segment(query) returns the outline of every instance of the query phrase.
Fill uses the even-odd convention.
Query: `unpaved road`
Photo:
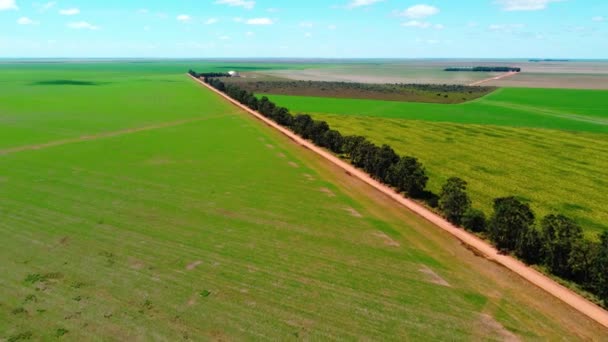
[[[512,76],[518,74],[518,72],[508,72],[506,73],[501,75],[486,79],[482,80],[469,84],[469,86],[475,86],[483,84],[491,81],[498,80]]]
[[[495,262],[509,269],[528,281],[561,300],[602,325],[608,329],[608,311],[605,310],[539,272],[529,267],[511,256],[499,254],[498,250],[488,243],[474,235],[453,225],[441,217],[415,201],[406,198],[389,187],[376,181],[366,173],[345,162],[327,151],[300,137],[291,131],[281,126],[260,114],[241,104],[198,79],[190,77],[204,86],[218,94],[271,127],[276,129],[298,144],[316,153],[344,170],[347,174],[356,177],[394,200],[435,225],[453,235],[463,243],[475,250],[486,258]]]

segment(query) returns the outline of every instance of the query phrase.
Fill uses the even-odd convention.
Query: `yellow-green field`
[[[179,66],[69,65],[4,66],[0,78],[0,226],[2,245],[0,252],[0,338],[12,341],[23,339],[50,340],[59,336],[73,340],[273,339],[500,340],[516,335],[525,339],[608,339],[608,332],[499,266],[477,257],[443,233],[264,126],[186,77]]]
[[[608,198],[604,191],[608,186],[608,113],[608,91],[525,89],[502,89],[481,99],[461,105],[445,105],[390,102],[369,100],[313,98],[273,95],[271,99],[295,112],[311,113],[315,119],[324,120],[344,134],[356,134],[366,136],[378,144],[386,143],[402,154],[418,157],[427,168],[430,177],[429,188],[438,193],[446,179],[453,176],[461,177],[468,182],[474,204],[490,215],[493,198],[514,195],[530,203],[539,216],[551,213],[562,213],[572,217],[591,235],[608,229]]]

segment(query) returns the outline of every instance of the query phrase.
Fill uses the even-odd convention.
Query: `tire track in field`
[[[257,111],[252,110],[200,80],[189,75],[191,79],[235,105],[286,136],[295,143],[315,153],[344,170],[349,176],[356,177],[431,223],[449,233],[466,245],[487,259],[504,266],[532,284],[552,295],[581,313],[605,327],[608,327],[608,312],[580,295],[553,280],[547,276],[509,255],[502,254],[493,246],[475,235],[455,226],[422,205],[398,193],[388,186],[380,183],[363,171],[349,164],[327,151],[302,138],[286,128],[265,117]]]
[[[486,79],[474,82],[468,85],[471,86],[478,86],[485,83],[492,81],[498,80],[512,76],[513,76],[519,73],[517,72],[508,72],[506,73],[501,75]]]
[[[38,150],[75,143],[89,141],[137,133],[171,127],[183,125],[191,123],[224,117],[229,115],[215,115],[217,116],[194,118],[186,119],[144,126],[124,129],[115,131],[104,132],[96,134],[79,136],[80,137],[62,139],[39,144],[26,145],[8,148],[4,149],[0,149],[0,156],[27,151]]]

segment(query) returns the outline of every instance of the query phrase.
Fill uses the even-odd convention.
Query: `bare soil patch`
[[[451,287],[451,285],[444,279],[427,266],[423,265],[419,270],[420,272],[424,274],[431,283],[447,287]]]
[[[517,342],[521,341],[516,335],[509,331],[501,324],[488,314],[481,314],[479,323],[480,323],[481,332],[483,336],[490,336],[494,334],[499,336],[502,341],[509,342]]]
[[[186,268],[188,270],[193,270],[197,267],[203,263],[202,261],[198,260],[187,265]]]
[[[383,240],[384,244],[391,247],[400,247],[400,243],[394,240],[383,232],[378,231],[373,233],[373,235]]]
[[[303,175],[306,179],[310,181],[314,181],[315,179],[312,175],[308,174],[303,174]]]
[[[295,168],[299,168],[299,165],[296,163],[292,161],[291,160],[288,164],[293,167]]]
[[[353,208],[349,207],[343,209],[348,212],[351,216],[359,218],[363,217],[358,211]]]
[[[323,187],[319,189],[320,191],[324,193],[329,197],[335,197],[335,195],[330,189]]]

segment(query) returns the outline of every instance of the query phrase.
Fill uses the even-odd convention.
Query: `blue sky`
[[[0,57],[278,57],[389,58],[608,58],[608,0],[455,0],[419,1],[397,0],[164,0],[64,0],[49,1],[0,0]]]

